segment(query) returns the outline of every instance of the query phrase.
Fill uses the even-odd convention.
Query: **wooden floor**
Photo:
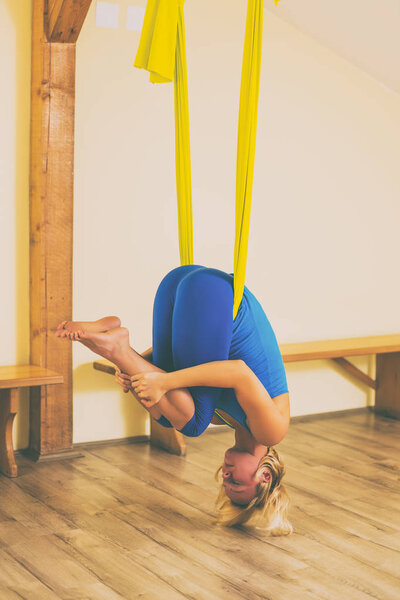
[[[213,504],[217,490],[213,475],[233,437],[231,430],[207,433],[196,439],[188,439],[188,453],[185,459],[166,454],[145,444],[102,446],[86,449],[84,458],[35,465],[20,454],[17,458],[21,475],[13,480],[0,475],[0,600],[49,600],[194,599],[365,600],[400,600],[400,422],[377,417],[366,411],[340,417],[293,423],[286,438],[278,447],[287,465],[286,483],[291,497],[290,514],[295,533],[290,537],[271,538],[256,530],[218,529],[213,524]]]

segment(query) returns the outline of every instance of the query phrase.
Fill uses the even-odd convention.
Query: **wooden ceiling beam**
[[[47,36],[49,42],[74,43],[76,42],[91,4],[91,0],[48,0],[47,21]]]

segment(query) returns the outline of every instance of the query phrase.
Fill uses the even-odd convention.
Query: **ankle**
[[[116,346],[111,349],[110,349],[109,353],[110,355],[108,359],[118,366],[122,370],[124,369],[120,367],[120,364],[125,364],[126,360],[125,361],[128,351],[129,353],[129,348],[117,345]]]

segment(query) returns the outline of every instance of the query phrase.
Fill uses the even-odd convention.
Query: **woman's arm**
[[[282,394],[273,398],[272,399],[260,381],[250,368],[244,362],[244,370],[243,377],[239,379],[235,389],[236,398],[246,414],[249,427],[257,442],[269,446],[277,445],[285,436],[288,430],[290,418],[289,393]]]
[[[211,362],[167,374],[167,386],[186,387],[200,385],[219,387],[233,388],[238,402],[246,414],[250,430],[258,442],[267,445],[275,445],[281,441],[287,432],[290,420],[289,401],[289,394],[284,394],[272,399],[260,381],[251,369],[241,360],[228,360]]]
[[[176,371],[170,372],[144,372],[131,376],[132,387],[135,392],[145,403],[147,407],[153,406],[158,403],[163,395],[172,390],[177,389],[198,386],[203,386],[229,388],[234,387],[237,379],[241,375],[243,361],[229,360],[206,363]]]
[[[169,373],[143,373],[132,377],[133,387],[140,397],[148,398],[151,405],[155,405],[166,391],[182,387],[203,386],[233,388],[239,403],[246,414],[250,430],[258,442],[267,445],[275,445],[283,438],[287,431],[289,423],[289,400],[288,395],[278,396],[279,402],[273,400],[252,370],[241,360],[228,360],[207,363]]]
[[[241,376],[242,378],[244,361],[238,360],[224,360],[206,363],[172,372],[166,374],[166,383],[168,390],[182,387],[205,386],[227,388],[233,388]]]

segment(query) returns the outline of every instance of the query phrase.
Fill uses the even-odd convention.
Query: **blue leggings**
[[[155,298],[153,312],[153,361],[156,366],[168,372],[185,368],[208,362],[228,359],[231,344],[233,323],[233,295],[232,278],[222,271],[195,265],[186,265],[174,269],[166,275],[159,285]],[[200,435],[207,427],[211,421],[217,400],[222,392],[222,388],[203,386],[189,387],[195,406],[195,413],[190,421],[180,431],[184,434],[192,437]],[[164,426],[171,427],[170,423],[164,416],[157,420]]]

